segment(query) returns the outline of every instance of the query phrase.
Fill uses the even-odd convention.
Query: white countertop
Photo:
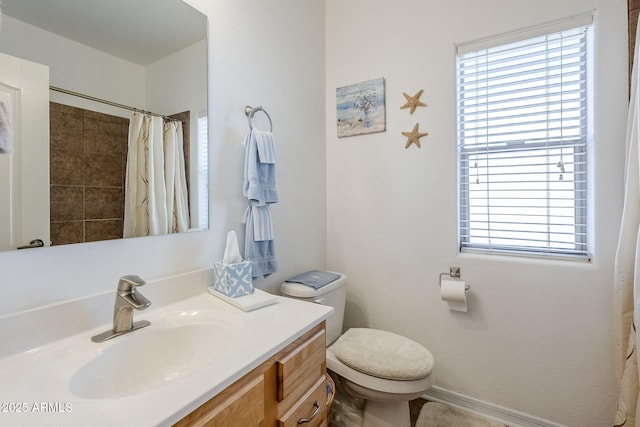
[[[23,426],[131,426],[168,426],[179,420],[329,316],[333,310],[329,307],[277,296],[276,304],[245,312],[209,294],[203,286],[202,292],[157,308],[152,311],[134,312],[134,320],[150,320],[151,326],[100,344],[91,342],[91,337],[111,327],[107,324],[51,342],[40,347],[5,357],[0,360],[0,425]],[[167,316],[180,317],[193,323],[220,322],[229,325],[234,335],[214,364],[207,365],[190,374],[151,389],[118,398],[90,399],[77,397],[69,388],[70,379],[79,368],[113,345],[167,324]],[[120,370],[135,369],[146,362],[131,354],[129,366],[116,366]],[[14,332],[28,335],[28,329]]]

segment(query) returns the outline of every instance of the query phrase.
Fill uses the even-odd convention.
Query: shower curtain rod
[[[65,89],[53,86],[49,86],[50,90],[85,99],[116,107],[136,112],[140,112],[146,114],[153,115],[151,116],[161,117],[166,120],[173,121],[180,121],[180,120],[156,113],[125,105],[106,100],[72,91]]]

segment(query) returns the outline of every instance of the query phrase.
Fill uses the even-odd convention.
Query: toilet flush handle
[[[314,303],[321,304],[325,303],[324,302],[324,299],[322,298],[316,298],[315,300],[314,298]]]

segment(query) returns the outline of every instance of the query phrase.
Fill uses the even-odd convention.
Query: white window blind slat
[[[588,37],[590,24],[491,47],[460,51],[457,58],[459,197],[459,242],[461,251],[482,251],[589,258],[587,216],[587,192],[588,162],[587,155]]]

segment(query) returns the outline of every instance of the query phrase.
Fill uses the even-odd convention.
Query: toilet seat
[[[431,374],[435,363],[433,357],[429,351],[421,345],[403,336],[386,331],[368,328],[351,328],[338,338],[335,343],[331,346],[337,358],[343,363],[353,369],[362,373],[384,379],[405,381],[410,380],[418,380],[426,377]]]
[[[341,362],[336,355],[331,345],[326,350],[326,363],[327,369],[335,373],[349,381],[368,389],[386,393],[386,400],[392,400],[407,401],[420,396],[430,388],[433,382],[432,374],[418,380],[393,380],[372,376],[354,369]]]

